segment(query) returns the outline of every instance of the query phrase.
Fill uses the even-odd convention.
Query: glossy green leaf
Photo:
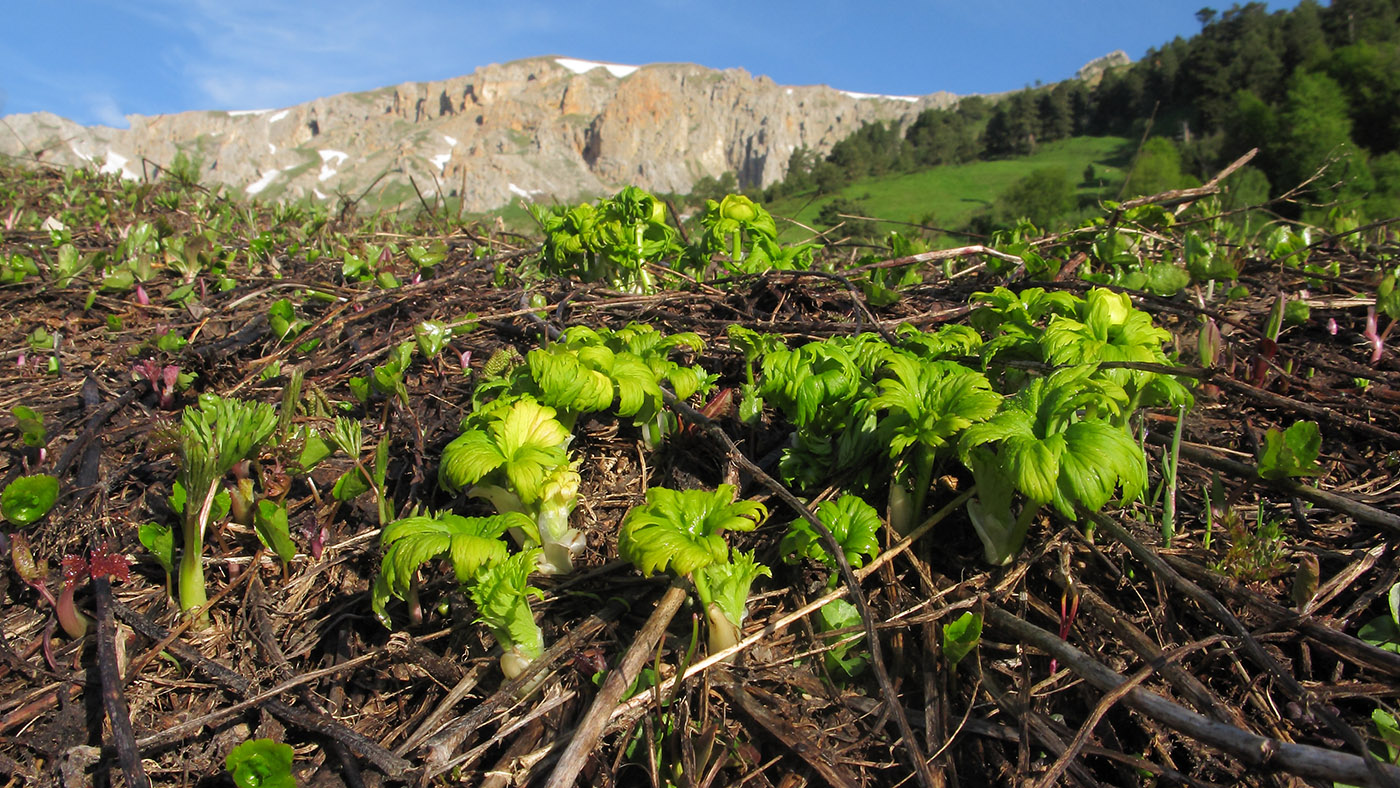
[[[877,534],[883,522],[875,509],[857,496],[846,494],[837,499],[820,503],[816,510],[817,517],[832,533],[852,568],[859,568],[880,551]],[[834,569],[836,564],[826,550],[824,542],[805,519],[797,519],[789,526],[789,530],[780,543],[779,550],[788,561],[802,556],[822,563]]]
[[[138,537],[140,541],[168,574],[175,572],[173,529],[168,526],[152,522],[140,526],[138,530]]]
[[[943,655],[952,668],[979,645],[982,628],[982,617],[969,611],[964,613],[957,619],[945,625],[943,629],[942,640]]]
[[[295,750],[289,745],[264,738],[245,741],[233,749],[225,759],[226,768],[238,788],[296,788],[296,781],[291,771]]]
[[[274,552],[285,566],[296,554],[296,546],[289,535],[288,514],[285,505],[264,498],[258,502],[254,520],[254,531],[263,545]]]
[[[728,530],[749,531],[768,514],[765,506],[753,501],[734,501],[735,489],[729,485],[721,485],[714,491],[653,488],[647,491],[646,503],[632,508],[624,519],[619,536],[618,549],[620,557],[632,563],[645,575],[669,569],[678,575],[684,576],[707,564],[726,561],[729,549],[721,534]]]
[[[43,473],[15,478],[0,494],[0,511],[6,521],[21,527],[29,525],[44,517],[55,504],[59,491],[59,482],[57,478]]]
[[[450,559],[457,582],[466,583],[486,566],[504,559],[508,551],[502,536],[510,527],[534,527],[529,517],[517,512],[487,517],[464,517],[448,513],[440,513],[434,516],[416,516],[395,520],[383,528],[380,538],[385,554],[371,596],[372,606],[380,620],[387,623],[384,606],[390,596],[407,599],[414,574],[422,564],[439,559]]]

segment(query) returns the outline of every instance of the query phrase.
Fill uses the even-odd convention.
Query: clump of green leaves
[[[816,506],[817,519],[831,532],[853,570],[861,567],[880,551],[877,536],[882,521],[875,509],[857,496],[846,494],[834,500],[824,501]],[[786,562],[793,563],[802,557],[826,565],[829,573],[827,587],[834,588],[838,578],[836,560],[828,552],[821,538],[805,519],[794,520],[778,547]],[[849,676],[857,675],[867,663],[864,655],[850,653],[860,642],[864,635],[854,635],[830,646],[824,657],[827,669],[833,673]],[[819,612],[822,632],[833,632],[859,626],[862,622],[856,605],[842,598],[825,604]]]
[[[443,559],[450,560],[454,575],[459,583],[467,584],[487,565],[504,559],[509,551],[502,537],[509,528],[530,527],[529,518],[516,511],[488,517],[465,517],[443,512],[432,515],[415,515],[393,521],[384,527],[379,538],[385,554],[371,591],[371,606],[377,618],[388,628],[390,623],[385,606],[391,596],[409,602],[413,617],[420,617],[416,574],[423,563]]]
[[[615,289],[635,293],[649,293],[655,290],[655,279],[648,267],[673,257],[680,251],[675,232],[666,222],[666,206],[653,195],[635,186],[628,186],[611,198],[599,200],[596,205],[582,204],[569,208],[558,206],[546,211],[531,205],[531,213],[545,234],[545,243],[538,264],[540,271],[548,275],[574,275],[586,282],[604,282]]]
[[[1320,476],[1325,472],[1317,461],[1321,445],[1321,435],[1316,422],[1300,421],[1293,424],[1283,431],[1273,428],[1268,429],[1264,437],[1264,444],[1258,463],[1258,473],[1260,477],[1273,480],[1301,476]]]
[[[679,577],[692,579],[705,610],[710,648],[717,651],[738,643],[750,585],[757,576],[770,574],[768,568],[754,562],[752,554],[734,552],[733,561],[723,534],[727,531],[751,531],[767,514],[766,507],[755,501],[734,501],[735,489],[729,485],[721,485],[714,491],[653,488],[647,491],[646,503],[632,508],[625,517],[619,534],[618,555],[633,564],[645,575],[668,570]]]
[[[1065,518],[1077,519],[1075,506],[1098,512],[1121,487],[1123,501],[1138,499],[1146,485],[1145,456],[1129,434],[1114,422],[1128,396],[1109,380],[1095,377],[1094,365],[1063,368],[1044,378],[1035,379],[1002,402],[998,412],[984,423],[972,425],[963,433],[958,448],[964,463],[971,469],[978,486],[978,499],[969,503],[968,512],[983,544],[988,562],[1006,564],[1020,548],[1031,520],[1040,508],[1051,503]],[[1025,497],[1020,515],[1012,515],[1013,490]]]
[[[252,456],[275,429],[277,422],[275,409],[264,403],[252,403],[206,395],[200,398],[199,405],[185,408],[180,432],[181,446],[181,465],[178,480],[183,492],[183,545],[179,574],[180,604],[187,613],[201,607],[207,602],[203,569],[203,537],[213,503],[219,489],[218,481],[238,463]]]
[[[522,545],[542,547],[542,571],[553,574],[571,572],[573,559],[586,547],[582,534],[569,526],[569,517],[577,502],[579,478],[566,453],[572,436],[556,418],[554,409],[536,402],[533,398],[523,397],[510,401],[503,401],[468,419],[470,427],[445,447],[438,482],[452,492],[466,488],[469,495],[489,499],[500,513],[514,512],[528,515],[515,534]]]
[[[633,322],[621,329],[571,327],[556,341],[530,351],[524,365],[505,365],[499,376],[482,384],[475,395],[479,401],[492,396],[500,401],[527,395],[554,409],[559,420],[570,431],[580,415],[611,410],[624,417],[630,417],[650,446],[659,445],[674,427],[674,419],[665,412],[661,385],[666,383],[681,400],[708,391],[716,378],[697,365],[686,366],[672,358],[678,353],[700,353],[705,345],[693,331],[664,335],[652,326]]]
[[[503,650],[500,662],[503,674],[509,679],[517,678],[544,653],[543,633],[533,616],[529,603],[530,596],[543,599],[543,592],[527,583],[539,560],[538,549],[529,549],[487,565],[476,578],[471,590],[472,599],[478,610],[478,621],[486,625]]]

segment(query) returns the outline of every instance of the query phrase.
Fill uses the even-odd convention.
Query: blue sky
[[[282,107],[330,94],[463,75],[484,64],[549,54],[620,63],[692,62],[715,68],[741,67],[785,85],[826,84],[847,91],[908,95],[947,90],[961,94],[1004,91],[1070,77],[1085,62],[1119,48],[1136,60],[1149,48],[1199,31],[1195,13],[1206,0],[893,0],[779,2],[663,0],[634,1],[428,0],[377,3],[359,0],[58,0],[7,4],[5,41],[0,44],[0,114],[47,110],[83,123],[125,126],[125,113],[156,114],[201,109],[250,109]],[[1271,10],[1294,4],[1271,2]]]

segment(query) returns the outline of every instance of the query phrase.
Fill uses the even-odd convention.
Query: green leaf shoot
[[[225,766],[237,788],[296,788],[296,781],[291,771],[294,755],[292,746],[267,738],[244,741],[233,749],[225,759]]]
[[[0,494],[0,510],[5,520],[19,527],[27,526],[39,520],[47,514],[56,502],[59,491],[59,482],[57,478],[46,474],[35,474],[16,478]]]
[[[982,628],[982,617],[969,611],[964,613],[957,619],[944,625],[942,637],[942,648],[944,656],[950,667],[954,667],[979,645]]]
[[[1267,479],[1278,479],[1302,476],[1321,476],[1325,470],[1316,462],[1320,452],[1321,434],[1316,422],[1301,421],[1293,424],[1283,431],[1271,428],[1266,432],[1264,446],[1259,459],[1258,470],[1260,477]]]

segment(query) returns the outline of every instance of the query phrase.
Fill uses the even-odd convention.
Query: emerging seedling
[[[185,492],[182,528],[184,541],[179,572],[180,605],[187,613],[203,607],[207,601],[202,561],[204,533],[219,485],[218,481],[236,464],[252,455],[271,434],[277,423],[275,410],[267,404],[224,399],[213,395],[201,398],[199,406],[185,408],[181,431],[181,465],[179,481]]]
[[[421,618],[417,601],[416,573],[422,564],[444,558],[449,559],[458,583],[467,584],[486,566],[504,560],[508,552],[506,543],[501,538],[508,529],[532,526],[528,517],[518,512],[510,512],[490,517],[464,517],[449,513],[411,516],[389,523],[381,533],[381,545],[386,549],[382,565],[371,591],[371,604],[376,616],[387,628],[391,624],[384,607],[391,596],[409,601],[412,615]]]
[[[692,490],[677,491],[664,488],[653,488],[647,491],[646,503],[630,510],[623,521],[618,544],[619,556],[631,562],[645,575],[669,570],[677,576],[692,580],[704,605],[712,645],[724,648],[736,642],[743,617],[743,601],[754,578],[769,574],[769,569],[753,562],[751,554],[738,553],[731,563],[729,546],[722,536],[726,530],[750,531],[767,515],[766,507],[755,501],[734,501],[735,489],[729,485],[720,485],[716,491]]]
[[[558,575],[572,571],[572,561],[586,547],[579,530],[569,527],[569,517],[577,501],[579,478],[566,453],[572,436],[555,417],[555,410],[524,396],[511,403],[493,407],[474,421],[482,426],[468,430],[445,447],[439,473],[440,484],[452,491],[471,484],[467,494],[489,499],[500,513],[525,513],[532,522],[512,533],[524,546],[541,546],[541,572]]]
[[[479,612],[478,621],[488,627],[503,650],[500,662],[503,674],[509,679],[517,678],[544,653],[543,633],[533,616],[528,602],[531,595],[543,599],[543,591],[528,584],[528,577],[534,571],[538,558],[538,549],[530,549],[488,564],[477,575],[471,589],[471,596]]]

